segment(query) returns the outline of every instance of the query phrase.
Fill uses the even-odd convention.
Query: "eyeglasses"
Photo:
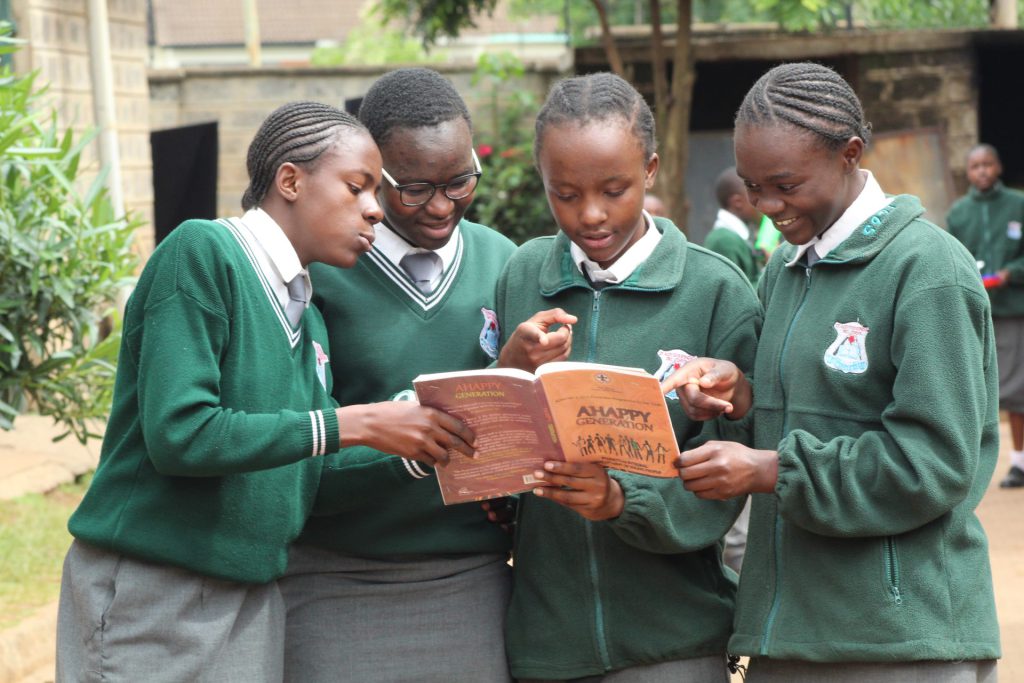
[[[437,189],[443,189],[445,196],[452,201],[462,199],[473,193],[482,174],[482,169],[475,150],[471,150],[476,170],[475,172],[458,176],[445,183],[435,184],[424,182],[409,183],[402,185],[398,184],[388,172],[382,168],[382,175],[400,194],[400,200],[403,205],[411,207],[425,205],[431,200]]]

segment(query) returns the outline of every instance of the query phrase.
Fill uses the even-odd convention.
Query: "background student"
[[[751,288],[736,268],[719,256],[692,245],[670,220],[653,218],[642,209],[646,190],[652,186],[658,168],[653,115],[640,94],[622,78],[604,73],[560,81],[552,89],[536,121],[535,155],[559,235],[535,239],[520,247],[509,262],[498,285],[498,316],[507,329],[521,321],[502,348],[498,364],[533,370],[538,349],[561,349],[569,359],[641,367],[661,377],[693,354],[722,353],[744,368],[752,362],[761,313]],[[508,653],[513,675],[521,681],[607,680],[621,682],[727,681],[725,645],[732,624],[733,574],[723,569],[721,539],[739,512],[740,503],[699,500],[672,481],[609,471],[593,464],[549,463],[536,475],[542,484],[521,498],[516,533],[514,587],[508,618]],[[702,427],[670,405],[679,444],[694,444]],[[541,326],[529,316],[544,308],[561,320],[576,320],[569,338],[566,327]]]
[[[922,204],[913,196],[886,197],[871,173],[858,167],[871,133],[857,96],[839,74],[818,64],[798,63],[774,67],[751,88],[736,115],[736,164],[753,204],[771,218],[788,243],[777,250],[758,283],[766,314],[751,387],[745,373],[729,362],[704,358],[687,364],[663,385],[680,392],[690,415],[701,419],[728,409],[732,417],[753,416],[754,447],[716,441],[681,454],[681,476],[686,488],[709,500],[754,493],[749,533],[729,652],[752,657],[747,682],[838,683],[929,681],[994,683],[1000,647],[985,534],[975,513],[995,467],[998,448],[996,362],[989,305],[972,257],[954,238],[922,218]]]
[[[971,185],[969,192],[954,204],[947,216],[947,229],[973,254],[985,279],[992,310],[999,369],[1000,407],[1008,411],[1012,444],[1010,470],[1000,483],[1001,488],[1024,487],[1024,241],[1021,234],[1024,221],[1024,193],[1004,186],[1000,179],[1002,169],[998,153],[992,145],[980,144],[971,149],[967,158],[967,178]]]
[[[759,265],[752,246],[751,235],[751,227],[758,225],[762,217],[761,213],[751,205],[747,198],[743,184],[733,167],[728,167],[721,172],[715,181],[715,195],[720,207],[712,229],[705,238],[704,247],[722,255],[734,263],[752,284],[756,282],[759,270]]]
[[[351,115],[312,101],[282,105],[264,121],[248,150],[249,183],[240,219],[185,221],[153,252],[127,305],[113,406],[97,470],[83,501],[68,523],[75,539],[64,564],[58,623],[57,680],[176,681],[220,680],[279,681],[283,670],[284,605],[275,579],[284,573],[288,543],[300,532],[316,491],[323,456],[345,445],[365,444],[429,463],[444,460],[448,446],[471,455],[471,434],[454,418],[409,403],[337,408],[331,396],[330,347],[320,312],[306,307],[309,288],[306,266],[315,260],[350,268],[370,247],[381,212],[374,195],[380,183],[381,156],[369,133]]]
[[[495,683],[509,680],[503,645],[504,617],[510,586],[509,550],[512,538],[477,503],[444,507],[432,468],[391,457],[370,447],[346,449],[327,459],[316,510],[294,550],[282,587],[288,607],[286,680],[302,683],[345,680]],[[334,353],[329,369],[335,377],[334,396],[342,405],[387,400],[410,391],[413,378],[422,373],[486,367],[496,357],[499,330],[494,312],[494,289],[498,274],[515,246],[498,232],[462,219],[480,182],[480,167],[473,149],[470,114],[455,88],[435,70],[406,67],[383,75],[366,93],[359,114],[381,148],[385,181],[379,196],[384,210],[373,229],[376,237],[372,251],[352,270],[318,264],[311,272],[316,291],[314,302],[323,312]]]

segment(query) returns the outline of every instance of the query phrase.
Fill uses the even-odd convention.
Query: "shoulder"
[[[889,265],[906,278],[906,284],[925,288],[939,286],[957,286],[984,296],[975,258],[958,239],[924,218],[918,217],[906,223],[894,239],[889,251],[889,263],[898,262],[904,265]]]
[[[468,244],[478,244],[487,249],[496,249],[505,254],[510,254],[515,250],[516,246],[510,239],[496,230],[488,226],[463,219],[458,226]]]
[[[556,236],[541,236],[527,241],[516,249],[510,260],[510,264],[540,263],[546,257],[556,248]]]
[[[693,269],[702,277],[708,277],[720,279],[728,284],[735,280],[749,286],[747,278],[733,261],[710,249],[706,246],[701,246],[687,242],[687,269]]]

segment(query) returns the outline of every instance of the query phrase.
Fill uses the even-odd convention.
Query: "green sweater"
[[[494,358],[498,337],[494,315],[494,288],[499,272],[514,249],[512,241],[484,226],[462,220],[457,256],[430,297],[424,297],[403,272],[375,249],[348,271],[317,264],[310,270],[314,281],[314,303],[323,310],[333,348],[345,350],[335,354],[330,366],[335,378],[335,398],[343,405],[389,400],[394,394],[410,389],[412,380],[419,374],[486,367]],[[431,467],[363,447],[344,449],[326,460],[316,508],[302,536],[301,542],[364,557],[508,552],[511,537],[488,519],[478,503],[444,506]]]
[[[718,227],[712,230],[705,238],[704,247],[723,256],[736,265],[751,283],[756,283],[758,274],[758,268],[754,253],[748,242],[735,232],[727,228]]]
[[[981,271],[988,275],[1007,268],[1010,275],[1009,282],[1002,287],[989,290],[993,317],[1005,317],[1024,316],[1024,241],[1021,236],[1024,222],[1024,193],[1004,187],[999,181],[992,189],[984,193],[973,188],[953,205],[947,216],[947,225],[950,233],[963,243],[977,261],[985,261]]]
[[[734,575],[723,568],[721,539],[740,511],[741,501],[706,501],[686,491],[678,479],[657,479],[613,471],[625,494],[625,510],[616,519],[594,523],[548,500],[528,495],[521,496],[514,552],[514,589],[506,626],[508,656],[514,677],[568,679],[646,664],[724,653],[733,613]],[[571,359],[639,367],[661,376],[672,369],[668,350],[733,359],[742,368],[751,368],[762,315],[752,289],[736,268],[723,258],[690,243],[669,220],[656,218],[656,226],[664,235],[649,258],[623,283],[594,291],[574,264],[565,234],[532,240],[515,252],[498,283],[498,314],[506,331],[539,310],[558,306],[577,316]],[[716,419],[701,436],[701,423],[690,423],[675,400],[668,404],[680,447],[694,446],[698,438],[723,438],[737,425]]]
[[[985,534],[974,512],[994,471],[998,448],[997,376],[990,308],[971,256],[956,240],[924,219],[918,198],[901,194],[811,268],[785,267],[796,248],[785,244],[771,260],[759,283],[766,316],[755,363],[755,447],[778,450],[778,480],[774,494],[755,494],[730,649],[735,654],[826,662],[990,659],[1001,654]]]
[[[309,457],[338,449],[339,431],[327,373],[322,386],[317,370],[328,342],[320,313],[310,307],[296,327],[289,325],[282,308],[250,260],[231,223],[193,220],[181,225],[153,252],[127,305],[112,408],[95,478],[68,525],[73,536],[105,549],[227,580],[261,583],[278,578],[286,567],[288,544],[299,534],[313,501],[323,459]]]

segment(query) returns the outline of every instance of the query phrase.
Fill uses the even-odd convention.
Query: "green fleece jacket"
[[[319,311],[307,308],[297,327],[290,324],[268,283],[253,265],[232,221],[192,221],[182,224],[153,252],[127,305],[112,408],[95,477],[68,525],[74,537],[109,550],[227,580],[263,584],[284,574],[288,544],[298,535],[312,506],[323,460],[311,457],[338,450],[340,439],[330,381],[327,334]]]
[[[733,613],[734,575],[723,568],[721,539],[739,513],[741,501],[705,501],[686,491],[678,479],[658,479],[612,471],[625,493],[625,508],[617,519],[594,523],[550,501],[527,494],[521,497],[514,549],[514,589],[506,626],[508,658],[515,678],[567,679],[652,663],[724,653]],[[689,242],[670,221],[658,218],[655,225],[664,234],[653,253],[625,282],[595,291],[574,264],[565,233],[530,241],[515,252],[498,283],[497,310],[504,330],[510,330],[538,310],[559,306],[577,317],[571,359],[645,368],[659,377],[672,370],[684,355],[720,355],[747,369],[753,360],[762,314],[751,287],[735,266],[719,256]],[[693,446],[701,435],[701,424],[689,422],[676,400],[668,405],[680,446]],[[723,419],[707,423],[706,438],[728,438],[735,425]]]
[[[735,264],[751,283],[756,283],[758,274],[758,268],[754,253],[749,243],[735,232],[727,228],[718,227],[709,232],[704,241],[704,247],[723,256]]]
[[[923,211],[917,198],[901,194],[812,267],[786,266],[796,248],[786,244],[774,255],[759,283],[766,316],[756,358],[754,413],[756,447],[778,450],[778,481],[773,494],[755,494],[730,649],[735,654],[825,662],[989,659],[1001,655],[986,536],[974,512],[994,471],[998,448],[997,373],[989,304],[970,254],[951,236],[920,217]]]
[[[972,187],[968,193],[954,204],[947,215],[947,226],[950,233],[964,244],[977,261],[985,262],[980,271],[984,274],[992,274],[1003,269],[1009,270],[1010,279],[1005,286],[988,290],[994,318],[1024,316],[1024,240],[1021,235],[1024,224],[1024,192],[1007,188],[998,180],[994,187],[983,193]]]
[[[460,225],[455,259],[429,297],[422,294],[402,271],[376,249],[347,271],[315,263],[311,270],[314,286],[313,303],[323,311],[333,348],[339,349],[329,367],[335,379],[333,396],[343,405],[384,401],[412,386],[412,380],[420,374],[486,367],[496,357],[499,334],[494,309],[494,288],[500,271],[516,247],[510,240],[488,227],[463,220]],[[368,557],[509,552],[511,536],[488,520],[479,503],[444,506],[433,468],[365,447],[345,448],[326,460],[317,503],[299,542],[353,555]]]

